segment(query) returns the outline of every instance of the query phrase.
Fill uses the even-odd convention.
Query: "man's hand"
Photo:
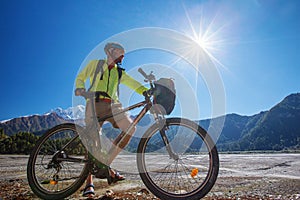
[[[151,89],[148,90],[143,92],[143,96],[148,97],[149,97],[153,94],[153,90]]]
[[[75,91],[75,95],[78,96],[82,96],[86,91],[86,89],[84,88],[77,88]]]

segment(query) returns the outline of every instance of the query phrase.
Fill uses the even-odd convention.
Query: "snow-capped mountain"
[[[70,107],[66,109],[63,109],[59,107],[55,109],[50,111],[50,113],[51,113],[55,112],[57,115],[66,120],[77,120],[84,119],[85,115],[85,106],[83,105],[78,105],[74,107]]]
[[[59,124],[63,123],[76,121],[76,123],[83,124],[84,115],[85,111],[85,106],[81,105],[77,105],[79,106],[71,107],[66,109],[58,108],[52,110],[44,114],[38,114],[27,116],[20,117],[2,121],[0,123],[0,129],[3,129],[5,134],[10,135],[15,134],[19,132],[30,132],[38,134],[41,134],[47,130]]]

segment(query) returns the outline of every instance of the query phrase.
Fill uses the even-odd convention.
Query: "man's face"
[[[124,57],[125,51],[121,49],[114,49],[112,53],[112,55],[113,59],[116,64],[120,63],[121,64]]]

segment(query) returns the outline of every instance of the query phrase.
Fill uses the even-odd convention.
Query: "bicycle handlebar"
[[[146,80],[148,76],[147,75],[142,68],[139,68],[138,71],[140,73],[145,77]]]
[[[139,68],[138,71],[140,73],[144,76],[145,80],[143,81],[148,82],[150,82],[151,85],[152,81],[155,81],[156,79],[154,75],[153,76],[153,72],[152,70],[148,76],[145,72],[144,72],[142,68]]]
[[[150,88],[149,90],[144,92],[143,95],[144,95],[146,99],[152,96],[154,91],[153,81],[157,80],[156,79],[153,73],[153,72],[152,70],[148,76],[141,67],[140,69],[139,67],[138,72],[141,73],[145,78],[145,80],[143,81],[151,83],[150,84]]]

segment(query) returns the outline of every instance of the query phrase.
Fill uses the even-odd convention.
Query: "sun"
[[[209,42],[203,38],[202,37],[198,37],[194,39],[197,44],[202,48],[205,49],[209,49],[210,47]]]
[[[197,55],[199,49],[203,50],[217,66],[220,66],[225,69],[228,70],[227,68],[221,61],[217,56],[220,52],[224,51],[224,48],[228,40],[224,39],[226,24],[218,25],[218,14],[216,14],[212,17],[204,16],[203,12],[199,18],[193,17],[193,22],[186,8],[184,8],[185,13],[188,23],[189,30],[184,31],[187,36],[193,41],[192,47],[188,53],[193,55]]]

